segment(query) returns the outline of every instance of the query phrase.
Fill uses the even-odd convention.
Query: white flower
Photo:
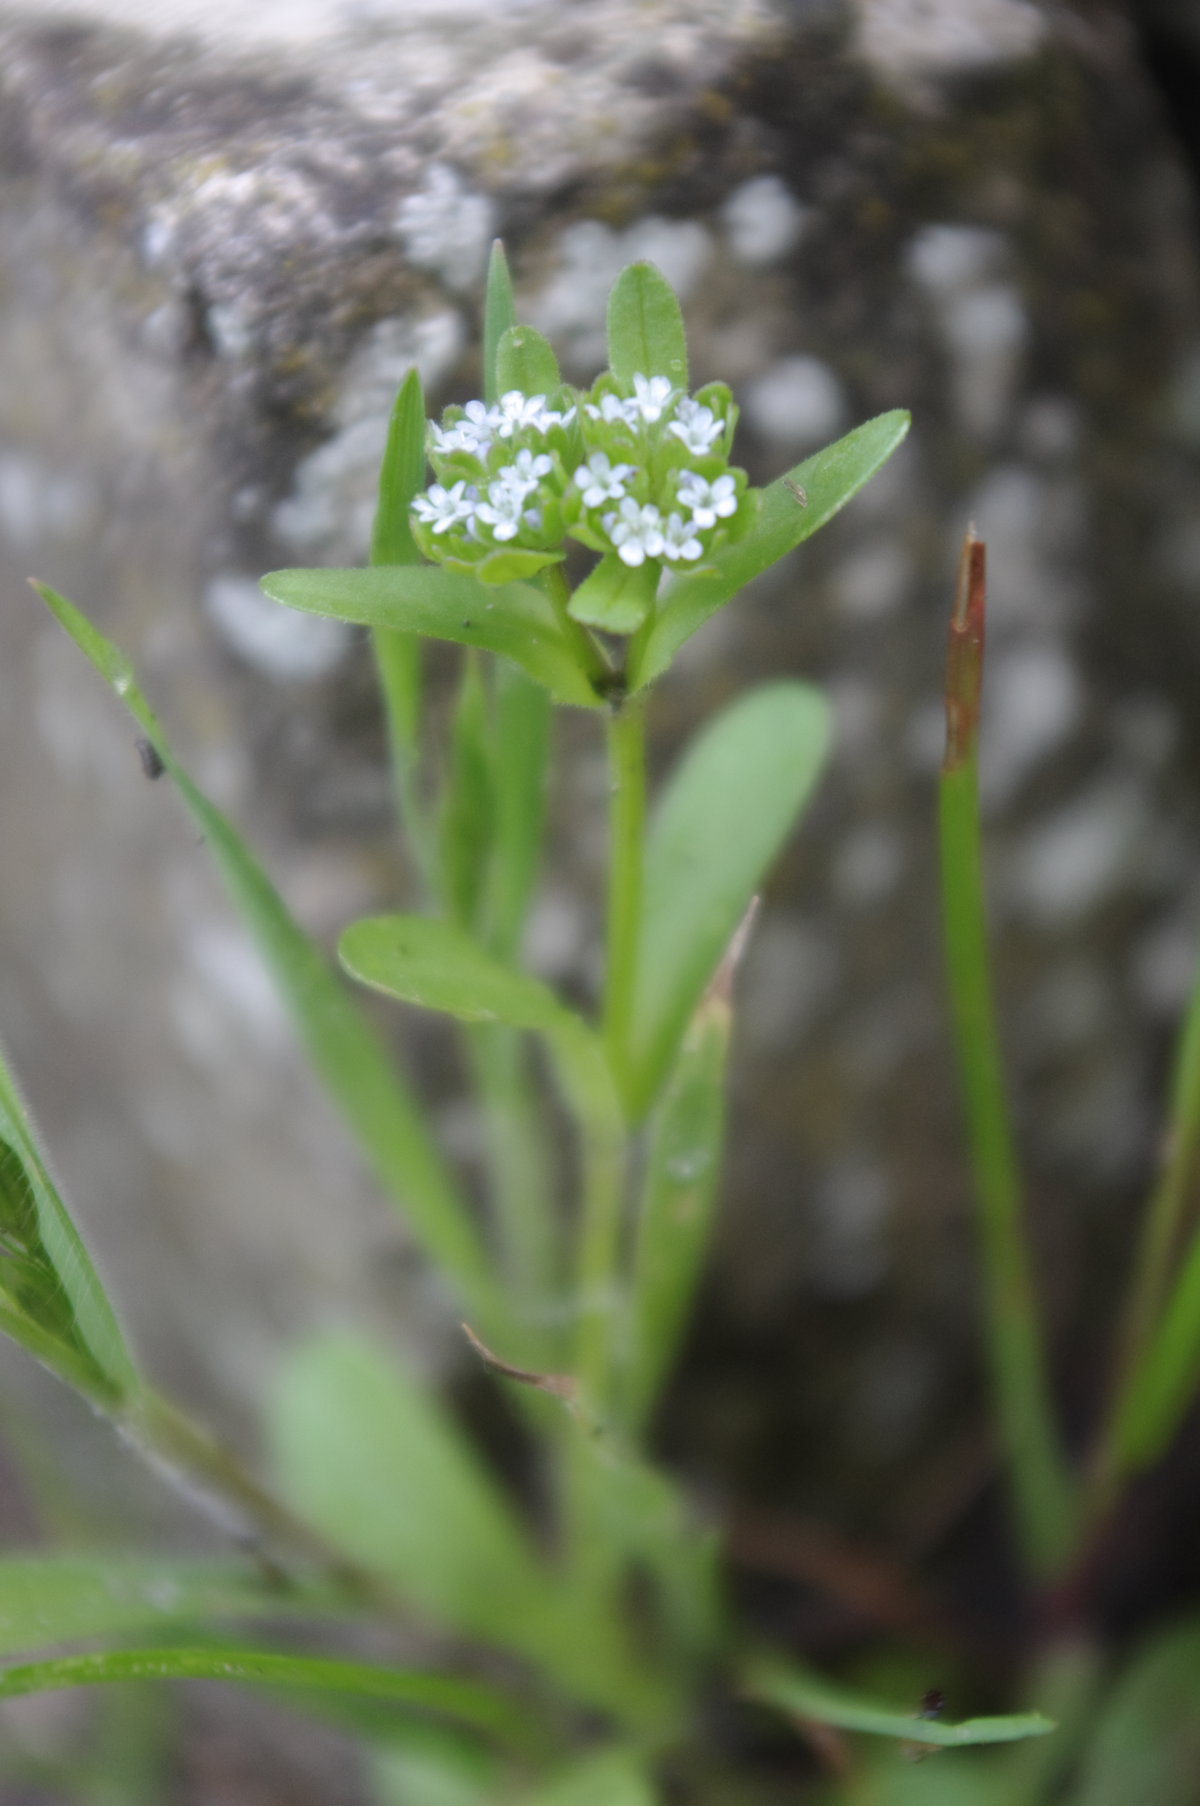
[[[619,500],[626,496],[625,480],[635,474],[634,467],[623,463],[613,466],[605,452],[596,452],[574,472],[574,481],[583,492],[583,500],[586,508],[600,507],[606,500]]]
[[[705,456],[725,430],[725,421],[712,410],[689,397],[683,397],[677,405],[674,418],[669,424],[668,431],[680,439],[689,453],[695,456]]]
[[[465,451],[485,459],[492,443],[492,437],[499,423],[499,416],[495,410],[489,410],[482,401],[473,400],[466,403],[464,417],[446,430],[433,424],[431,429],[433,450],[442,455],[456,451]]]
[[[576,407],[573,405],[564,412],[560,412],[548,409],[544,410],[532,424],[540,431],[547,432],[554,427],[567,427],[573,422],[576,416]]]
[[[628,497],[621,502],[619,510],[603,517],[603,524],[622,562],[631,567],[639,567],[647,557],[653,558],[662,556],[665,548],[660,510],[654,505],[639,505],[635,499]]]
[[[530,427],[545,431],[546,399],[544,394],[527,398],[520,390],[512,390],[501,396],[496,410],[498,435],[502,438],[509,438],[519,429]]]
[[[726,518],[736,513],[738,504],[735,478],[727,472],[710,482],[697,472],[686,470],[680,474],[678,486],[678,500],[683,507],[691,510],[694,526],[708,529],[716,524],[718,517]]]
[[[498,473],[499,479],[514,485],[524,485],[526,494],[535,489],[542,478],[550,474],[554,467],[554,460],[547,454],[534,454],[530,449],[521,449],[516,455],[513,463],[502,468]]]
[[[637,425],[639,413],[636,401],[623,399],[610,393],[606,393],[601,396],[600,404],[585,403],[585,412],[592,418],[610,424],[621,422],[627,425]]]
[[[477,508],[477,490],[460,479],[449,491],[439,484],[432,485],[429,490],[414,497],[413,510],[424,523],[432,525],[434,534],[443,533],[461,521],[471,522]]]
[[[694,529],[693,522],[685,523],[681,515],[673,510],[667,518],[663,531],[662,557],[672,560],[695,560],[702,556],[704,548]]]
[[[636,373],[633,378],[635,393],[632,406],[646,423],[654,423],[660,419],[673,394],[673,388],[668,378],[661,376],[647,377]]]
[[[488,485],[488,499],[475,509],[475,516],[491,527],[496,540],[515,540],[520,532],[520,516],[530,489],[522,482],[504,482],[500,476]]]

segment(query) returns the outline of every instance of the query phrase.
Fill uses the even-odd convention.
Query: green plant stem
[[[420,670],[421,644],[416,635],[378,627],[371,635],[377,671],[385,706],[396,813],[426,897],[433,895],[436,866],[435,843],[431,824],[421,801],[417,781],[421,675]]]
[[[254,1479],[230,1451],[168,1401],[147,1387],[114,1421],[122,1436],[194,1498],[209,1504],[227,1525],[243,1534],[260,1535],[273,1548],[308,1561],[323,1577],[355,1599],[373,1598],[375,1603],[387,1607],[381,1588]]]
[[[546,567],[540,574],[541,585],[551,602],[558,622],[571,645],[580,667],[601,695],[612,676],[612,669],[601,648],[590,632],[569,614],[571,591],[561,565],[554,564]]]
[[[1076,1534],[1076,1502],[1053,1422],[1028,1252],[1023,1234],[1021,1185],[1007,1107],[989,971],[978,786],[977,730],[982,673],[984,617],[983,544],[968,533],[951,631],[947,697],[948,733],[940,796],[940,821],[944,935],[956,1039],[963,1083],[987,1292],[990,1357],[1003,1437],[1007,1447],[1021,1544],[1032,1569],[1042,1578],[1057,1573],[1072,1552]]]
[[[610,1062],[622,1091],[627,1078],[628,1054],[637,973],[636,964],[641,915],[646,799],[644,702],[639,697],[614,710],[608,718],[608,746],[611,799],[610,816],[610,860],[604,1029]]]

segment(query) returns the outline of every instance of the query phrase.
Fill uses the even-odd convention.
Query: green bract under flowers
[[[737,413],[728,387],[715,382],[690,395],[667,377],[636,372],[626,385],[606,371],[586,393],[563,386],[551,394],[504,393],[492,407],[479,400],[447,409],[441,425],[430,424],[426,449],[438,480],[413,498],[413,536],[427,558],[492,583],[506,582],[562,560],[568,538],[600,555],[600,564],[582,586],[584,604],[571,612],[591,620],[586,591],[628,584],[628,573],[637,572],[635,601],[614,619],[609,612],[595,623],[627,633],[642,623],[663,570],[695,568],[720,544],[741,537],[756,517],[758,497],[743,471],[728,463]]]

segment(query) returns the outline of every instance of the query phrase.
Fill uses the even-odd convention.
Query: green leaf
[[[531,326],[513,325],[503,332],[498,344],[496,358],[497,384],[500,395],[516,389],[526,396],[551,395],[561,386],[561,377],[556,357],[548,341]]]
[[[611,292],[608,305],[608,348],[610,369],[623,386],[631,387],[634,374],[666,376],[675,387],[686,390],[689,381],[685,331],[679,302],[666,278],[651,262],[638,262],[624,269]]]
[[[502,964],[453,923],[409,914],[364,918],[343,931],[338,953],[346,969],[358,980],[403,1001],[448,1013],[464,1021],[497,1022],[545,1032],[556,1030],[566,1018],[585,1025],[573,1016],[544,983]]]
[[[525,583],[502,584],[488,593],[471,577],[430,566],[360,570],[291,570],[269,573],[262,581],[262,589],[274,599],[299,610],[378,627],[396,628],[466,645],[477,645],[512,660],[551,691],[560,702],[586,707],[602,706],[583,671],[543,592]]]
[[[494,1755],[475,1741],[444,1727],[412,1722],[402,1740],[374,1750],[369,1758],[376,1806],[493,1806],[499,1792],[501,1775]]]
[[[631,1290],[629,1354],[626,1381],[626,1421],[635,1435],[645,1427],[676,1354],[708,1247],[723,1150],[725,1115],[724,1087],[732,1014],[726,997],[710,993],[702,1002],[690,1024],[662,1100],[652,1120],[650,1146],[638,1218]]]
[[[136,685],[130,663],[65,598],[39,584],[39,593],[84,653],[111,682],[157,752],[204,837],[232,899],[272,975],[314,1069],[345,1118],[383,1187],[399,1204],[418,1239],[484,1321],[502,1321],[503,1313],[469,1210],[428,1131],[422,1113],[397,1072],[388,1053],[326,959],[291,916],[270,881],[227,820],[199,790],[175,758],[156,719]]]
[[[628,635],[635,633],[645,620],[653,603],[661,572],[660,564],[652,560],[632,568],[623,562],[617,553],[607,553],[572,594],[568,612],[572,618],[586,625],[600,628],[613,634]]]
[[[370,557],[372,565],[413,565],[422,562],[411,530],[410,511],[413,498],[423,486],[426,466],[425,445],[425,404],[418,371],[413,367],[402,383],[392,412],[380,478]]]
[[[893,1737],[943,1748],[1012,1742],[1049,1733],[1057,1726],[1039,1712],[971,1719],[957,1723],[920,1718],[908,1712],[872,1702],[807,1670],[765,1661],[751,1669],[742,1691],[750,1698],[794,1716],[854,1732]]]
[[[0,1559],[0,1655],[9,1655],[67,1641],[124,1636],[150,1631],[157,1636],[172,1626],[223,1617],[278,1616],[334,1609],[336,1602],[328,1593],[279,1585],[237,1564],[185,1560],[31,1555]]]
[[[490,407],[496,402],[501,391],[497,379],[497,357],[500,341],[507,330],[517,324],[510,272],[502,243],[498,238],[493,243],[488,267],[485,303],[483,346],[484,399]]]
[[[283,1374],[268,1424],[276,1462],[287,1495],[305,1518],[348,1555],[389,1582],[405,1601],[448,1629],[501,1646],[537,1661],[566,1683],[587,1685],[586,1625],[577,1623],[497,1486],[456,1426],[431,1398],[366,1341],[346,1335],[312,1340],[291,1357]]]
[[[237,1646],[107,1651],[0,1669],[0,1699],[78,1686],[134,1681],[198,1679],[229,1681],[257,1686],[346,1692],[448,1717],[520,1749],[526,1742],[523,1713],[492,1689],[470,1681],[412,1670],[399,1670],[355,1662],[254,1650]]]
[[[634,1751],[616,1748],[597,1751],[578,1759],[526,1798],[525,1806],[657,1806],[658,1795],[645,1771],[644,1759]]]
[[[479,911],[491,847],[493,812],[489,738],[488,701],[478,655],[467,651],[452,727],[450,765],[444,789],[440,829],[441,898],[454,920],[467,930],[474,925]]]
[[[0,1052],[0,1328],[67,1381],[104,1406],[116,1406],[135,1392],[140,1383],[115,1315],[69,1213],[46,1168],[13,1076]]]
[[[513,1619],[538,1605],[547,1581],[512,1511],[458,1429],[425,1392],[367,1341],[345,1335],[311,1339],[288,1359],[271,1413],[270,1435],[285,1492],[309,1522],[356,1560],[389,1580],[409,1602],[447,1627],[507,1644]]]
[[[671,1064],[687,1024],[749,904],[789,834],[820,773],[828,742],[828,707],[817,691],[800,683],[782,682],[763,686],[738,699],[703,730],[672,775],[651,824],[646,846],[641,933],[639,938],[628,1066],[632,1107],[640,1113],[652,1102]]]
[[[1075,1790],[1067,1796],[1071,1806],[1195,1806],[1200,1765],[1200,1626],[1193,1622],[1166,1630],[1138,1652],[1108,1695],[1095,1718],[1095,1732]]]
[[[703,571],[670,579],[661,599],[659,616],[638,655],[630,679],[630,689],[641,689],[667,669],[681,646],[716,612],[755,578],[827,523],[869,480],[903,440],[909,429],[910,415],[898,409],[871,420],[777,479],[763,492],[761,512],[754,528],[742,540],[720,547],[706,560]]]

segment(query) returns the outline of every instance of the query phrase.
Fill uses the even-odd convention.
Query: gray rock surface
[[[283,1339],[329,1311],[372,1314],[435,1350],[447,1324],[295,1055],[276,1007],[168,790],[144,784],[125,720],[19,586],[28,568],[75,594],[126,647],[199,778],[254,832],[300,913],[323,936],[404,884],[389,838],[381,735],[363,651],[350,633],[276,612],[253,587],[269,566],[362,557],[387,406],[414,361],[437,404],[477,392],[480,277],[489,238],[506,236],[524,312],[558,341],[571,376],[595,372],[609,281],[632,256],[657,260],[682,293],[698,378],[727,377],[744,401],[740,458],[764,479],[861,417],[907,404],[918,422],[908,448],[837,524],[701,635],[657,698],[658,755],[743,683],[787,668],[827,682],[840,724],[834,771],[776,882],[745,973],[734,1157],[703,1345],[666,1428],[691,1460],[821,1507],[836,1498],[898,1534],[922,1509],[925,1459],[954,1446],[979,1412],[974,1264],[938,960],[933,824],[943,633],[958,535],[972,516],[991,544],[993,616],[985,744],[1004,1020],[1045,1278],[1064,1346],[1082,1351],[1153,1158],[1165,1038],[1188,983],[1197,906],[1194,791],[1200,319],[1188,198],[1118,8],[1009,0],[761,0],[428,8],[290,9],[275,35],[267,7],[215,43],[211,5],[173,17],[112,0],[81,23],[0,10],[0,522],[8,548],[1,629],[0,1019],[99,1256],[160,1374],[227,1411],[254,1392]],[[579,981],[592,971],[602,772],[590,724],[566,723],[555,858],[530,952],[545,970]],[[437,1067],[446,1133],[468,1155],[475,1130],[453,1098],[440,1042],[416,1029],[412,1057]]]

